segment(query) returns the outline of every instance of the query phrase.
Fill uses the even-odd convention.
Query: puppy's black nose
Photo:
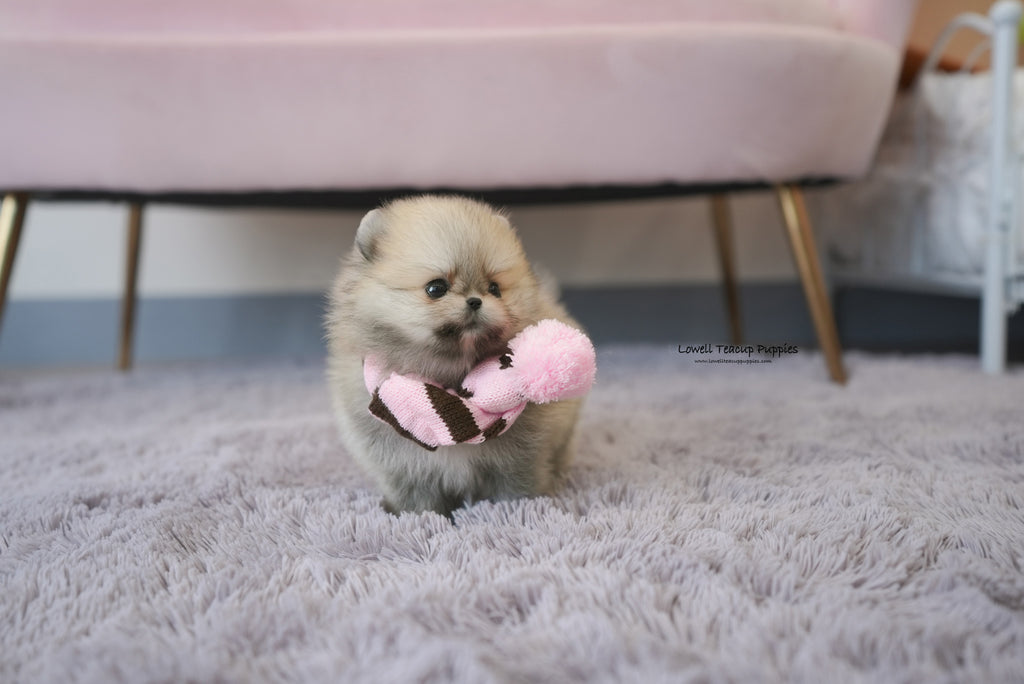
[[[466,300],[467,304],[471,309],[476,310],[480,308],[482,304],[482,299],[475,297],[471,297]]]

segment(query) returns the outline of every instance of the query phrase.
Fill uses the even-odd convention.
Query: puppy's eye
[[[499,298],[501,297],[501,293],[499,285],[495,282],[491,282],[488,288],[488,293],[494,296]]]
[[[448,292],[449,286],[445,280],[440,279],[436,279],[429,282],[426,286],[425,290],[428,296],[432,299],[438,299],[444,296]]]

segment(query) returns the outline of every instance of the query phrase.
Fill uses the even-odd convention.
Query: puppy
[[[369,212],[360,223],[352,251],[345,259],[332,289],[326,323],[329,348],[328,381],[343,444],[384,493],[384,507],[390,511],[434,511],[449,517],[458,506],[485,499],[498,500],[551,493],[566,470],[580,401],[528,406],[507,432],[482,444],[446,446],[430,452],[373,417],[367,409],[371,399],[363,380],[363,359],[371,352],[383,362],[388,372],[418,375],[447,388],[458,388],[466,374],[484,358],[502,353],[510,339],[525,327],[551,317],[579,328],[559,303],[552,287],[543,285],[529,265],[510,221],[486,204],[455,196],[423,196],[399,200]]]

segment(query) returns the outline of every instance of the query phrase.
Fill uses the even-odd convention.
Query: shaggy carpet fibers
[[[847,356],[852,381],[844,388],[828,383],[820,357],[803,351],[765,364],[703,363],[673,347],[622,347],[600,350],[597,386],[583,412],[577,457],[565,488],[552,498],[481,504],[457,512],[454,523],[433,514],[390,516],[336,439],[320,364],[277,363],[143,368],[126,376],[105,372],[35,376],[0,371],[0,682],[762,682],[1022,682],[1024,675],[1024,377],[1019,369],[998,379],[980,375],[975,358]]]

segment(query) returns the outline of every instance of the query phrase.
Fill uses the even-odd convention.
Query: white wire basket
[[[830,274],[836,282],[941,292],[982,297],[980,350],[983,368],[989,372],[1001,372],[1005,366],[1006,319],[1024,300],[1024,224],[1017,205],[1023,190],[1020,151],[1024,148],[1024,118],[1014,114],[1024,110],[1024,70],[1017,68],[1017,35],[1022,9],[1018,0],[1000,0],[987,15],[967,14],[956,17],[940,36],[911,90],[898,96],[881,141],[873,169],[864,179],[817,192],[811,201],[817,225],[822,229]],[[967,29],[982,37],[959,73],[938,73],[934,68],[954,33]],[[992,69],[971,74],[973,65],[987,50],[992,54]]]

